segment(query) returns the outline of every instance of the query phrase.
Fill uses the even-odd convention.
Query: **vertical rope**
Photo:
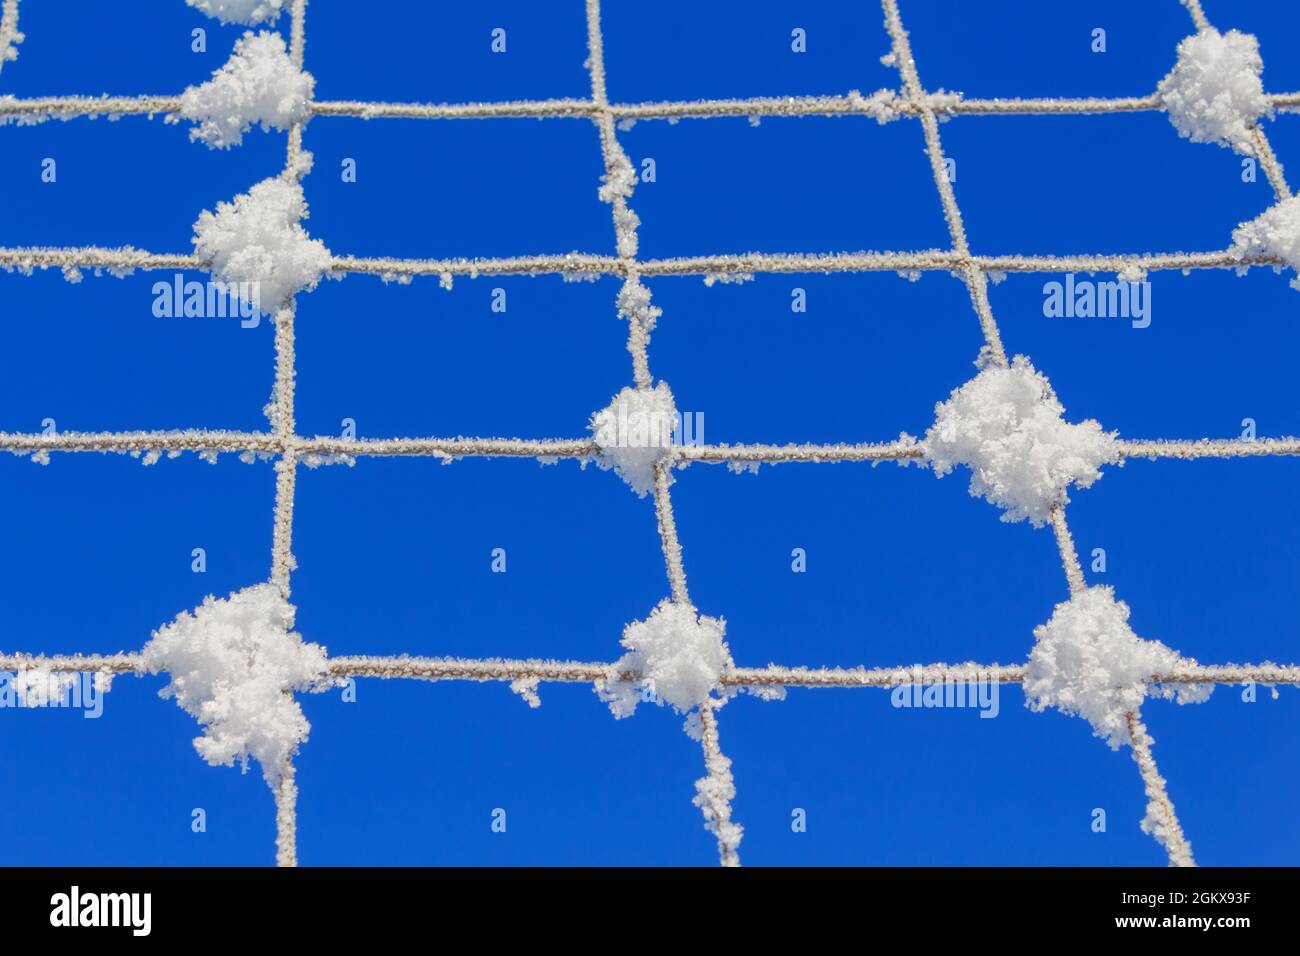
[[[612,177],[620,167],[631,164],[617,140],[615,122],[608,99],[603,51],[603,39],[600,27],[600,0],[586,0],[586,11],[589,54],[587,64],[591,80],[592,100],[595,107],[593,118],[598,130],[606,177]],[[640,282],[640,267],[633,252],[620,243],[623,223],[634,236],[638,220],[628,206],[625,196],[615,193],[610,196],[617,249],[626,282]],[[635,317],[630,317],[627,347],[632,356],[634,382],[638,388],[650,388],[654,382],[648,365],[648,339],[646,331]]]
[[[738,845],[741,838],[741,828],[731,820],[731,800],[735,795],[734,780],[731,773],[731,762],[723,753],[720,746],[715,708],[721,705],[711,701],[700,708],[701,744],[708,776],[696,783],[697,795],[694,802],[702,809],[706,822],[706,827],[715,835],[718,845],[720,864],[725,867],[740,867]]]
[[[276,865],[280,867],[297,867],[296,831],[296,809],[298,794],[296,783],[296,770],[291,758],[285,761],[273,790],[276,803]]]
[[[1213,29],[1201,6],[1200,0],[1179,0],[1187,10],[1193,21],[1195,26],[1198,31],[1202,30]]]
[[[681,547],[678,537],[668,486],[672,464],[671,459],[665,459],[656,466],[654,487],[658,528],[673,600],[677,603],[692,606],[688,592]]]
[[[295,332],[296,302],[291,295],[275,314],[275,376],[270,413],[272,429],[281,443],[281,455],[275,466],[276,475],[271,572],[271,580],[287,600],[290,594],[290,575],[296,564],[292,551],[292,527],[296,485],[297,453],[291,444],[296,432],[295,409]],[[281,769],[276,791],[277,866],[297,866],[296,829],[296,811],[297,801],[296,770],[290,756]],[[305,43],[305,0],[292,0],[289,56],[296,69],[302,69]],[[297,182],[304,172],[302,146],[302,123],[294,122],[288,132],[284,178]]]
[[[1071,597],[1086,589],[1086,583],[1077,551],[1066,521],[1064,506],[1057,503],[1050,511],[1050,519],[1060,553]]]
[[[1195,866],[1191,848],[1179,822],[1172,802],[1167,793],[1165,780],[1159,773],[1151,748],[1154,742],[1137,713],[1131,711],[1126,715],[1131,739],[1133,758],[1138,765],[1148,802],[1147,815],[1141,827],[1166,847],[1170,866],[1187,867]]]
[[[1261,125],[1257,123],[1251,130],[1252,137],[1260,163],[1266,175],[1274,192],[1276,200],[1280,202],[1290,198],[1291,193],[1285,178],[1283,166],[1277,158]]]
[[[1007,366],[1007,358],[987,294],[987,279],[983,269],[975,265],[972,259],[963,221],[947,171],[934,109],[920,82],[907,33],[903,26],[896,0],[882,0],[886,27],[891,37],[896,66],[902,78],[905,94],[917,110],[921,121],[932,174],[938,192],[954,250],[963,261],[961,273],[980,323],[990,358],[998,365]]]
[[[706,825],[718,840],[720,860],[724,866],[738,866],[741,828],[731,821],[730,801],[735,792],[730,772],[730,763],[719,747],[714,703],[710,701],[700,707],[701,735],[707,776],[697,783],[696,803],[705,815]],[[607,184],[621,170],[630,169],[630,161],[617,141],[614,117],[608,101],[599,0],[585,0],[589,51],[587,62]],[[669,492],[671,457],[660,461],[655,469],[654,498],[657,522],[673,602],[693,608],[689,597],[682,554]],[[610,198],[617,249],[627,283],[640,282],[640,267],[635,255],[637,218],[621,193],[611,192]],[[637,388],[651,388],[653,381],[648,362],[648,335],[639,316],[629,315],[628,349],[633,359],[633,377]]]

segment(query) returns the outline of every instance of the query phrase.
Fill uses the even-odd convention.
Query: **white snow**
[[[180,115],[200,125],[190,132],[191,139],[204,141],[209,147],[224,149],[240,144],[244,134],[254,125],[260,125],[264,131],[271,129],[286,130],[294,123],[308,119],[315,78],[292,65],[283,40],[278,33],[263,31],[256,34],[248,32],[236,42],[231,58],[202,85],[188,87],[182,95]]]
[[[1005,509],[1002,521],[1015,522],[1028,518],[1036,527],[1048,520],[1052,506],[1068,502],[1067,487],[1072,484],[1086,488],[1100,477],[1099,465],[1119,460],[1115,432],[1106,433],[1094,419],[1075,424],[1063,421],[1063,408],[1046,378],[1023,356],[1016,356],[1009,368],[986,363],[975,378],[953,391],[949,399],[936,405],[936,418],[920,445],[939,478],[959,464],[971,467],[970,493]]]
[[[278,783],[284,763],[308,737],[309,725],[291,691],[322,690],[331,685],[325,648],[305,642],[292,629],[295,610],[273,585],[261,584],[236,592],[226,599],[207,598],[193,613],[183,612],[172,622],[158,629],[141,652],[147,671],[169,674],[170,682],[159,695],[172,698],[204,727],[204,735],[194,740],[196,751],[212,766],[232,766],[238,761],[246,772],[249,757],[258,761],[269,784]]]
[[[716,284],[741,284],[754,281],[755,276],[751,273],[709,272],[704,275],[703,281],[706,287],[711,287]]]
[[[620,679],[619,674],[636,675],[661,703],[667,703],[680,713],[685,713],[705,702],[725,671],[734,666],[725,639],[724,619],[698,616],[692,607],[664,599],[645,621],[634,621],[625,628],[621,643],[629,651],[610,667],[610,677],[598,683],[596,689],[602,700],[608,703],[614,716],[619,718],[631,715],[642,696],[637,683]]]
[[[224,24],[233,23],[248,25],[253,25],[263,22],[274,22],[280,14],[284,0],[186,0],[187,4],[207,15],[216,18]]]
[[[322,242],[309,237],[299,222],[309,214],[302,188],[298,183],[274,178],[262,181],[230,203],[218,202],[216,214],[203,210],[194,226],[194,246],[197,254],[210,262],[212,274],[226,283],[257,282],[258,305],[263,314],[273,314],[289,296],[299,291],[313,289],[329,267],[331,255]]]
[[[1214,686],[1210,684],[1181,684],[1155,687],[1147,683],[1153,677],[1197,662],[1184,658],[1161,642],[1139,638],[1128,625],[1130,610],[1126,603],[1116,600],[1111,586],[1094,586],[1057,605],[1050,620],[1034,630],[1036,642],[1029,658],[1024,684],[1027,705],[1038,712],[1050,706],[1088,720],[1096,734],[1114,748],[1131,743],[1126,714],[1137,711],[1148,694],[1177,699],[1180,704],[1207,700]]]
[[[1171,71],[1158,85],[1158,95],[1179,135],[1195,142],[1218,143],[1245,155],[1254,155],[1250,130],[1262,116],[1272,114],[1260,77],[1263,66],[1255,36],[1232,30],[1223,35],[1210,27],[1182,40],[1177,47],[1177,62]]]
[[[601,452],[596,462],[603,470],[613,469],[641,498],[654,489],[655,469],[660,461],[670,456],[678,417],[672,394],[667,384],[661,381],[654,389],[635,389],[627,386],[615,396],[609,406],[593,415],[589,427]]]
[[[1233,244],[1229,252],[1237,258],[1250,254],[1260,254],[1282,258],[1299,274],[1291,282],[1292,287],[1300,290],[1300,196],[1293,196],[1275,204],[1253,220],[1241,224],[1233,231]]]

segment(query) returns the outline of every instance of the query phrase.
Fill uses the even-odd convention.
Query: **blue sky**
[[[537,711],[499,685],[362,681],[354,704],[334,693],[301,699],[313,731],[299,758],[299,857],[304,864],[713,864],[717,851],[690,799],[702,756],[670,711],[649,707],[616,722],[587,686],[543,686]],[[299,473],[294,540],[299,632],[333,652],[613,660],[622,628],[668,594],[652,507],[609,473],[562,462],[375,460]],[[724,617],[737,663],[881,666],[947,660],[1020,662],[1066,588],[1051,532],[998,522],[998,510],[967,495],[966,478],[889,465],[782,465],[745,476],[698,464],[680,474],[672,492],[692,596],[702,613]],[[1139,831],[1143,791],[1129,752],[1111,753],[1082,720],[1026,710],[1019,687],[1004,688],[997,720],[966,710],[896,710],[880,690],[793,690],[783,703],[738,698],[720,714],[747,864],[1163,864],[1163,850]],[[390,285],[356,275],[299,297],[297,418],[301,434],[335,434],[352,417],[360,434],[574,437],[632,376],[612,277],[585,284],[538,276]],[[889,274],[775,276],[707,288],[698,277],[646,280],[664,313],[650,345],[651,371],[671,384],[680,409],[703,413],[707,441],[882,441],[926,430],[935,403],[971,376],[981,337],[963,285],[942,272],[911,282]],[[179,611],[267,578],[274,483],[271,465],[62,454],[46,467],[5,455],[0,648],[57,652],[135,650]],[[309,230],[337,254],[425,257],[614,251],[595,127],[585,120],[428,122],[318,118],[307,127]],[[619,137],[633,161],[655,158],[658,180],[636,189],[642,255],[943,248],[949,241],[915,121],[773,118],[640,123]],[[273,861],[273,801],[259,774],[206,766],[193,751],[194,721],[157,693],[161,679],[119,678],[98,721],[70,711],[0,711],[0,862],[11,864],[259,864]],[[989,291],[1006,346],[1049,375],[1072,419],[1093,417],[1127,437],[1236,437],[1249,416],[1263,435],[1298,434],[1296,295],[1283,275],[1152,274],[1152,324],[1042,317],[1045,275],[1013,275]],[[1107,549],[1106,583],[1133,607],[1133,628],[1205,663],[1297,659],[1297,461],[1281,459],[1131,462],[1075,496],[1068,515],[1081,552]],[[940,127],[973,250],[985,254],[1214,250],[1273,201],[1267,182],[1242,183],[1236,154],[1179,139],[1162,114],[957,118]],[[71,284],[53,272],[0,275],[0,430],[203,428],[261,429],[274,368],[271,328],[152,317],[152,274]],[[185,127],[132,117],[0,128],[1,245],[120,245],[187,253],[195,217],[281,168],[285,135],[256,132],[228,153],[189,142]],[[317,3],[308,8],[306,60],[320,98],[453,101],[588,96],[582,4]],[[870,91],[899,82],[878,60],[889,44],[873,3],[643,4],[614,0],[603,17],[612,101]],[[1166,71],[1191,22],[1178,3],[901,2],[923,84],[978,95],[1145,95]],[[1291,864],[1299,849],[1296,692],[1250,703],[1223,687],[1204,705],[1147,704],[1157,759],[1201,863]],[[4,95],[177,93],[223,64],[237,35],[179,2],[82,6],[74,29],[59,4],[23,3],[21,56],[0,74]],[[1269,3],[1206,1],[1211,21],[1259,35],[1268,91],[1300,90],[1300,11]],[[1283,163],[1300,158],[1300,119],[1282,114],[1267,130]],[[492,548],[508,549],[509,573],[489,573]],[[489,31],[507,29],[507,54],[489,53]],[[190,30],[208,29],[207,53],[190,52]],[[58,160],[58,183],[39,181],[44,157]],[[808,573],[790,573],[793,547],[807,550]],[[790,52],[793,27],[807,30],[808,53]],[[207,573],[190,572],[192,548],[207,550]],[[790,312],[792,288],[806,289],[808,312]],[[493,288],[507,290],[508,313],[489,310]],[[1096,26],[1107,30],[1107,53],[1088,50]],[[345,157],[357,160],[357,183],[338,176]],[[807,811],[807,832],[791,832],[792,809]],[[507,833],[489,828],[496,807],[507,809]],[[196,807],[207,811],[207,833],[190,832]],[[1090,829],[1096,807],[1108,811],[1104,835]]]

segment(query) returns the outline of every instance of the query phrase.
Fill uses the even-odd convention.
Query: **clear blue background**
[[[674,714],[651,706],[617,723],[586,685],[544,685],[535,711],[501,685],[362,680],[355,704],[334,693],[302,698],[313,731],[300,756],[300,857],[304,864],[713,864],[717,853],[690,798],[703,761]],[[299,631],[331,652],[614,659],[622,626],[668,593],[652,509],[611,474],[565,462],[373,460],[300,473],[294,536]],[[892,466],[765,466],[756,477],[698,465],[680,474],[673,495],[693,598],[704,613],[724,616],[738,664],[880,665],[950,660],[1020,662],[1066,588],[1050,531],[999,523],[996,508],[967,496],[966,478]],[[1080,719],[1029,712],[1013,686],[994,721],[967,710],[896,711],[880,690],[793,690],[781,704],[740,697],[721,713],[721,743],[733,760],[747,864],[1162,864],[1163,850],[1138,830],[1144,795],[1129,752],[1110,752]],[[336,434],[347,416],[364,436],[468,434],[572,438],[631,376],[613,277],[588,284],[541,276],[390,285],[355,275],[299,297],[297,415],[302,434]],[[982,339],[963,285],[939,272],[912,283],[890,274],[774,276],[707,289],[698,277],[648,280],[663,316],[651,342],[651,370],[671,383],[680,408],[703,413],[707,441],[881,441],[925,431],[935,403],[968,378]],[[48,467],[4,455],[0,648],[57,652],[135,650],[179,611],[267,578],[271,540],[272,466],[186,457],[147,468],[123,456],[57,455]],[[587,120],[415,121],[319,119],[308,125],[310,230],[338,254],[417,256],[614,253],[596,133]],[[643,255],[948,247],[918,123],[846,118],[642,122],[619,136],[632,159],[655,158],[659,180],[636,189]],[[0,862],[261,864],[273,861],[273,803],[259,773],[207,767],[191,749],[197,726],[148,679],[119,678],[100,721],[63,711],[0,711]],[[1249,416],[1263,435],[1299,434],[1297,296],[1282,275],[1153,274],[1153,325],[1041,316],[1043,275],[1013,275],[989,292],[1009,352],[1027,354],[1054,382],[1071,418],[1094,417],[1128,437],[1236,437]],[[1107,549],[1107,582],[1132,606],[1134,628],[1206,663],[1297,659],[1298,461],[1132,462],[1077,495],[1068,515],[1082,552]],[[1267,182],[1243,183],[1231,151],[1180,140],[1162,114],[956,119],[941,126],[973,249],[987,254],[1214,250],[1273,201]],[[192,427],[261,428],[273,371],[272,331],[222,320],[155,320],[149,274],[68,284],[56,272],[0,275],[0,429],[22,431]],[[0,245],[120,245],[186,253],[196,215],[280,170],[285,135],[255,131],[228,153],[188,142],[186,128],[133,117],[0,129]],[[582,4],[315,2],[308,9],[306,59],[321,98],[452,101],[588,96]],[[897,84],[879,11],[872,3],[613,3],[604,12],[609,90],[613,101],[868,91]],[[923,83],[976,95],[1145,95],[1170,66],[1191,21],[1176,1],[1067,3],[903,1]],[[1204,706],[1146,705],[1158,760],[1200,862],[1294,864],[1299,850],[1296,692],[1248,703],[1224,687]],[[175,93],[221,66],[238,34],[173,0],[136,6],[26,2],[20,58],[0,74],[7,95]],[[1259,34],[1270,91],[1300,90],[1300,11],[1279,3],[1207,1],[1212,21]],[[1281,160],[1300,167],[1300,119],[1285,114],[1267,126]],[[494,547],[508,549],[509,573],[489,573]],[[508,29],[508,53],[488,52],[495,26]],[[58,183],[39,182],[42,158],[58,160]],[[190,29],[207,28],[208,52],[190,52]],[[808,53],[789,51],[794,26],[808,30]],[[793,547],[807,549],[808,573],[790,573]],[[791,288],[807,290],[808,312],[791,314]],[[207,549],[207,574],[190,572],[193,547]],[[1089,52],[1095,26],[1108,30],[1108,52]],[[494,287],[508,291],[508,313],[489,311]],[[340,182],[343,158],[357,159],[358,182]],[[190,832],[194,807],[207,810],[207,833]],[[508,811],[507,833],[490,832],[495,807]],[[1108,811],[1107,833],[1089,829],[1096,807]],[[794,807],[807,811],[807,833],[791,832]]]

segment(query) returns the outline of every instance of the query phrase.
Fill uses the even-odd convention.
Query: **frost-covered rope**
[[[774,96],[623,103],[610,103],[607,108],[616,120],[671,120],[684,118],[852,116],[893,117],[920,117],[924,108],[915,100],[885,90],[870,95]],[[557,98],[553,99],[449,103],[430,103],[351,100],[317,100],[308,105],[311,116],[440,120],[509,118],[591,118],[601,112],[600,106],[588,99]],[[1165,109],[1157,95],[1122,97],[1032,97],[966,98],[946,94],[925,96],[924,100],[936,114],[946,116],[1024,116],[1083,115],[1159,111]],[[132,96],[101,96],[70,95],[22,98],[0,96],[0,116],[26,117],[32,120],[97,116],[163,115],[179,111],[182,99],[176,95],[151,94]],[[1300,92],[1265,94],[1266,101],[1276,109],[1300,108]]]
[[[1058,273],[1063,272],[1141,272],[1202,269],[1232,269],[1286,266],[1280,257],[1256,253],[1244,255],[1231,251],[1074,255],[961,255],[953,251],[928,250],[914,252],[744,253],[637,260],[636,269],[640,276],[699,276],[808,273],[955,271],[971,265],[986,272]],[[384,257],[333,256],[328,270],[334,275],[365,274],[397,281],[419,276],[562,275],[568,277],[609,275],[627,277],[627,264],[618,257],[576,253],[491,258],[415,259]],[[38,268],[90,268],[127,271],[144,270],[207,269],[211,264],[197,254],[158,254],[131,248],[86,247],[0,247],[0,268],[26,271]]]
[[[295,355],[294,324],[296,312],[295,296],[291,294],[275,313],[275,376],[271,404],[271,424],[282,445],[282,452],[275,464],[276,482],[273,517],[273,537],[270,581],[287,601],[291,590],[290,579],[295,563],[292,552],[292,528],[298,458],[296,450],[289,443],[296,433],[295,410]],[[276,789],[277,866],[297,866],[296,813],[297,799],[296,770],[290,756],[285,758]],[[287,133],[286,160],[283,177],[296,183],[304,172],[302,149],[302,121],[293,121]],[[306,0],[292,0],[289,56],[295,68],[301,70],[303,63]]]
[[[882,0],[886,27],[892,41],[892,55],[908,96],[920,105],[920,115],[932,174],[941,202],[955,252],[966,261],[960,270],[978,317],[991,358],[1000,365],[1007,365],[1007,358],[987,296],[987,278],[985,272],[970,261],[971,254],[962,218],[947,171],[938,129],[938,120],[933,107],[927,98],[916,67],[907,33],[902,23],[896,0]]]
[[[290,576],[295,564],[292,554],[292,527],[296,482],[297,456],[292,450],[284,452],[275,463],[276,480],[273,522],[273,542],[270,580],[287,598],[290,592]]]
[[[296,769],[291,759],[286,759],[282,766],[275,791],[276,813],[276,865],[282,867],[297,867],[296,834],[296,814],[298,791],[296,780]]]
[[[29,433],[0,433],[0,449],[13,452],[122,453],[145,452],[207,452],[264,455],[293,451],[297,456],[386,457],[434,457],[449,461],[462,458],[497,457],[549,459],[585,459],[594,457],[600,449],[591,439],[531,439],[488,437],[362,438],[282,436],[270,433],[195,429],[161,431]],[[851,444],[711,444],[674,446],[670,456],[678,463],[832,463],[924,460],[924,451],[912,440]],[[1300,455],[1300,437],[1241,439],[1118,439],[1116,445],[1120,459],[1200,459]]]
[[[1200,0],[1179,0],[1187,10],[1193,21],[1198,31],[1200,30],[1213,29],[1201,6]]]
[[[691,605],[687,587],[682,552],[668,489],[671,461],[665,460],[658,465],[655,472],[654,491],[658,526],[673,600],[684,605]]]
[[[1233,439],[1164,440],[1119,440],[1121,458],[1168,458],[1189,460],[1207,458],[1256,457],[1265,456],[1287,456],[1300,454],[1300,438],[1282,437],[1283,438]]]
[[[18,117],[20,122],[37,122],[54,118],[67,120],[79,117],[95,117],[106,116],[115,118],[130,115],[144,115],[149,117],[177,112],[181,106],[181,96],[164,95],[109,96],[64,95],[24,98],[0,95],[0,117]]]
[[[736,795],[730,760],[721,751],[716,711],[719,704],[711,702],[700,707],[699,713],[701,742],[708,776],[696,783],[697,795],[695,801],[704,814],[707,825],[717,839],[721,866],[740,867],[738,851],[740,828],[731,821],[731,800]]]
[[[1292,194],[1286,181],[1283,167],[1272,148],[1271,144],[1262,126],[1256,125],[1251,131],[1253,143],[1257,152],[1260,164],[1263,168],[1278,201],[1289,199]]]
[[[596,107],[595,120],[598,130],[607,184],[612,184],[621,171],[620,159],[626,164],[626,158],[617,142],[614,119],[609,109],[603,54],[603,41],[600,29],[600,13],[599,0],[587,0],[586,9],[589,54],[588,63],[593,101]],[[636,224],[628,209],[626,198],[620,190],[611,190],[609,197],[620,261],[628,281],[635,281],[639,274],[639,267],[634,254],[625,250],[621,237],[625,230],[635,236]],[[649,370],[645,330],[641,322],[629,318],[629,350],[632,354],[635,384],[639,388],[649,388],[653,381]]]
[[[432,681],[510,682],[518,680],[565,683],[594,683],[609,677],[610,663],[529,659],[424,657],[403,655],[346,655],[329,658],[328,671],[331,676]],[[966,662],[886,667],[842,667],[812,668],[801,666],[736,667],[724,673],[719,682],[723,687],[890,688],[909,683],[979,682],[1022,683],[1025,666]],[[1267,685],[1300,685],[1300,664],[1280,665],[1267,662],[1256,664],[1186,665],[1174,671],[1153,675],[1152,684],[1210,683],[1219,685],[1260,684]],[[26,653],[0,654],[0,671],[42,670],[52,672],[140,675],[147,673],[141,653],[51,655]]]
[[[636,258],[637,217],[627,207],[626,194],[631,188],[617,188],[624,175],[636,176],[617,140],[614,117],[608,105],[599,0],[585,0],[588,38],[588,66],[605,170],[605,187],[611,207],[617,249],[625,271],[625,292],[639,282],[639,268]],[[731,821],[730,801],[735,791],[728,760],[721,752],[712,700],[699,706],[700,736],[707,776],[698,782],[696,801],[717,841],[721,863],[725,866],[739,866],[740,828]],[[658,526],[673,602],[694,612],[687,588],[684,564],[669,492],[671,459],[660,460],[654,470],[654,500]],[[648,362],[648,324],[638,310],[628,310],[628,349],[632,356],[634,380],[638,390],[648,390],[654,385]]]
[[[1059,504],[1051,509],[1050,522],[1057,542],[1069,589],[1071,594],[1077,594],[1085,589],[1086,584],[1076,547],[1066,521],[1064,506]]]
[[[628,161],[617,141],[614,120],[608,105],[599,0],[586,0],[586,14],[589,54],[587,63],[591,82],[593,102],[598,106],[596,122],[598,128],[607,184],[613,182]],[[690,607],[683,561],[668,489],[669,479],[668,462],[661,462],[655,471],[654,496],[658,524],[673,600]],[[639,269],[634,250],[637,221],[627,206],[626,198],[620,190],[610,190],[609,198],[619,255],[628,282],[637,282]],[[654,381],[649,369],[647,331],[639,316],[628,317],[628,348],[632,356],[635,383],[638,389],[649,389]],[[631,233],[632,243],[624,242],[624,233]]]
[[[722,274],[867,272],[874,271],[920,272],[933,271],[950,272],[972,266],[986,272],[1028,272],[1033,273],[1154,271],[1287,265],[1284,260],[1276,256],[1250,255],[1238,258],[1232,251],[1115,254],[1107,255],[962,255],[955,251],[927,250],[914,252],[768,253],[729,254],[644,260],[640,264],[642,274],[648,276],[705,276]]]
[[[1148,801],[1147,817],[1143,820],[1143,829],[1149,832],[1165,846],[1171,866],[1188,867],[1195,866],[1191,848],[1178,820],[1174,806],[1168,795],[1164,778],[1160,775],[1151,749],[1153,741],[1140,717],[1133,711],[1126,716],[1132,744],[1132,755],[1139,769]]]
[[[294,348],[294,322],[296,309],[292,296],[275,314],[275,378],[272,395],[271,420],[281,456],[275,463],[276,485],[273,518],[273,535],[271,580],[287,599],[290,592],[290,577],[294,562],[292,555],[292,520],[294,506],[298,452],[291,442],[295,428],[294,405],[295,365]]]

